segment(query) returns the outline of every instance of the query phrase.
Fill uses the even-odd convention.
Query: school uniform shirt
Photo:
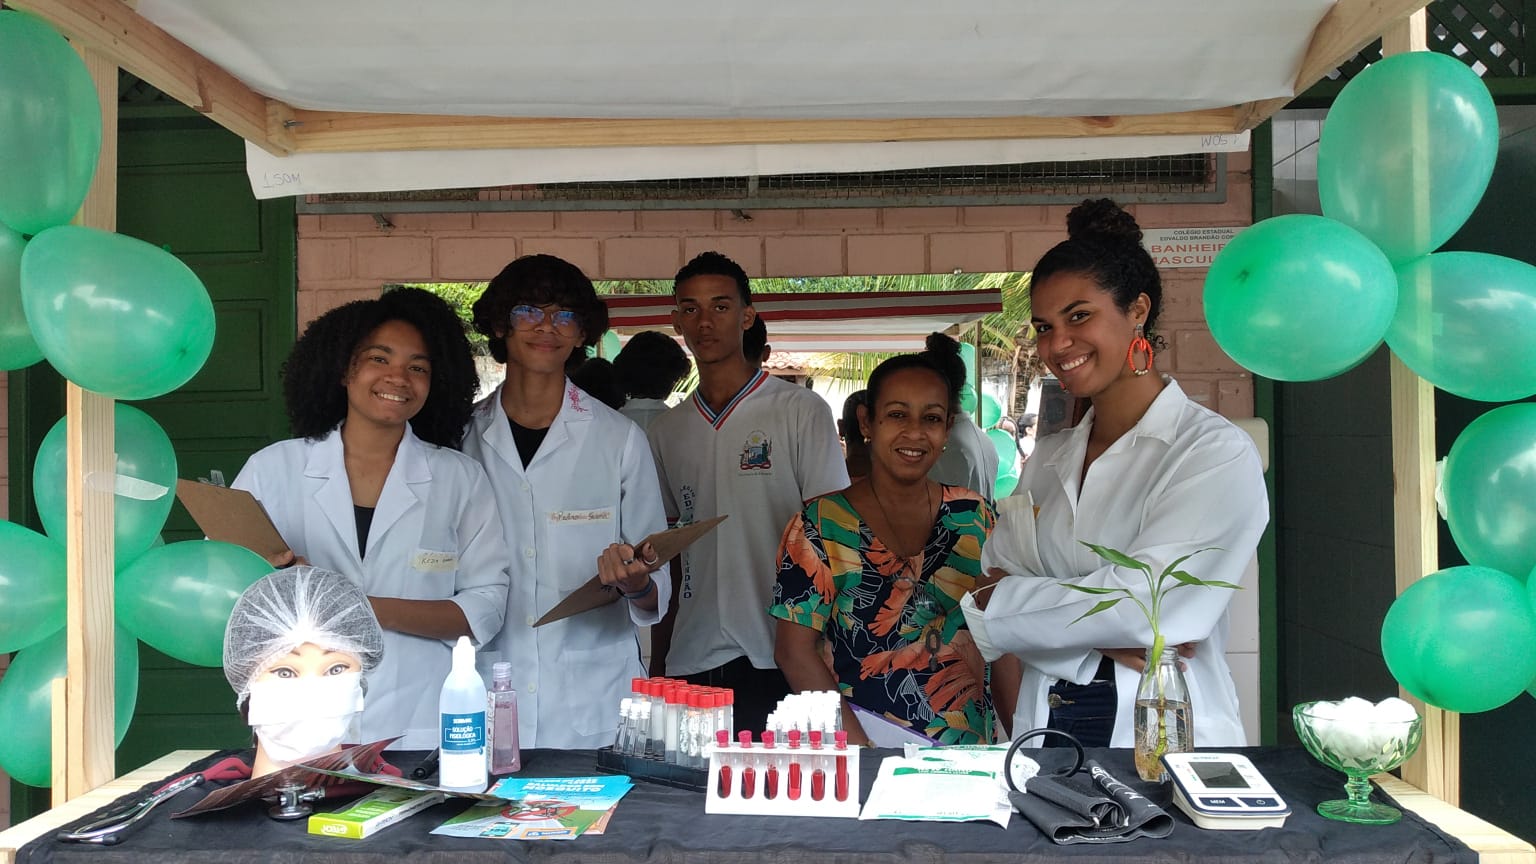
[[[508,580],[506,547],[484,470],[460,452],[425,443],[407,426],[377,502],[365,549],[360,551],[353,504],[339,427],[321,440],[291,439],[274,444],[252,455],[232,485],[258,499],[291,550],[314,565],[346,575],[371,596],[417,600],[451,600],[462,609],[476,643],[485,644],[501,627],[505,611]],[[382,662],[369,676],[359,735],[367,742],[404,735],[391,749],[432,749],[440,743],[438,701],[441,684],[451,668],[453,642],[384,630]]]
[[[774,622],[765,610],[771,605],[778,566],[778,545],[786,526],[808,499],[847,487],[849,481],[830,407],[815,393],[760,371],[716,414],[697,393],[654,420],[647,432],[660,474],[667,517],[682,524],[727,514],[727,520],[682,553],[682,582],[670,651],[666,659],[667,674],[677,676],[706,672],[745,655],[756,669],[774,669]]]
[[[642,431],[646,431],[653,420],[669,409],[665,400],[651,398],[639,397],[627,400],[619,410],[621,414],[630,419],[640,427]]]
[[[505,627],[476,661],[484,673],[496,659],[510,661],[518,699],[520,746],[589,750],[613,743],[621,698],[629,694],[631,678],[644,675],[635,627],[655,623],[668,605],[671,588],[665,569],[655,574],[659,611],[647,612],[624,600],[533,628],[535,621],[597,574],[597,557],[612,542],[636,544],[666,526],[654,463],[644,435],[634,423],[566,380],[562,406],[525,469],[502,404],[500,387],[476,405],[462,447],[486,468],[506,533],[511,563]]]
[[[1151,647],[1152,631],[1141,609],[1129,601],[1073,623],[1106,596],[1084,594],[1064,586],[1129,587],[1146,603],[1147,583],[1142,571],[1110,565],[1079,541],[1111,547],[1151,565],[1155,574],[1179,557],[1214,546],[1184,561],[1180,568],[1198,578],[1240,583],[1269,517],[1259,456],[1250,437],[1225,419],[1188,399],[1176,383],[1165,377],[1166,385],[1139,422],[1093,462],[1084,478],[1082,468],[1094,416],[1091,410],[1078,426],[1042,439],[1025,465],[1016,494],[1000,503],[999,521],[983,553],[982,568],[999,567],[1014,575],[998,583],[983,613],[968,595],[961,604],[978,645],[989,661],[1004,651],[1018,655],[1025,663],[1013,729],[1021,731],[1048,725],[1047,689],[1059,678],[1082,684],[1091,680],[1102,656],[1097,648]],[[1183,586],[1164,596],[1159,623],[1167,645],[1197,642],[1195,657],[1185,659],[1196,747],[1244,745],[1235,687],[1225,659],[1231,589]],[[1118,705],[1110,746],[1133,746],[1132,709],[1140,674],[1115,663]],[[1033,521],[1035,542],[1029,542],[1025,520]]]
[[[999,466],[999,458],[995,448],[977,424],[966,414],[958,413],[948,435],[945,448],[929,472],[929,478],[944,485],[959,486],[977,492],[990,504],[994,501],[994,493]]]

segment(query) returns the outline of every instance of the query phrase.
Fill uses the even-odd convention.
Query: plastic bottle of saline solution
[[[467,636],[460,636],[454,647],[452,667],[442,686],[439,704],[440,716],[440,741],[439,786],[445,789],[459,792],[482,793],[487,788],[486,721],[487,691],[475,667],[475,650]]]

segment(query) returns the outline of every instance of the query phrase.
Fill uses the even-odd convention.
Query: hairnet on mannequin
[[[350,652],[359,658],[364,676],[378,665],[383,651],[382,631],[363,590],[341,574],[310,566],[294,566],[267,575],[245,590],[235,604],[225,631],[223,665],[226,678],[237,695],[237,705],[245,704],[252,682],[276,661],[307,642],[326,649]]]

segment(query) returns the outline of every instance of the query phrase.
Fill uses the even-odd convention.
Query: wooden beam
[[[8,6],[28,11],[50,22],[74,42],[89,46],[124,69],[181,102],[201,112],[239,136],[276,155],[285,155],[289,150],[268,134],[269,100],[158,27],[138,15],[128,4],[117,0],[5,0]]]
[[[52,756],[56,782],[63,765],[64,790],[54,787],[54,800],[76,798],[115,776],[113,725],[114,715],[114,629],[113,584],[114,572],[113,481],[115,474],[113,399],[86,391],[69,381],[66,385],[67,508],[66,560],[67,564],[67,665],[63,753],[55,740]],[[102,148],[93,182],[75,223],[103,230],[115,230],[116,206],[118,68],[114,61],[76,44],[97,87],[102,113]]]
[[[1236,126],[1233,108],[1221,108],[1167,114],[1073,117],[838,119],[781,119],[735,118],[658,119],[526,118],[393,114],[293,110],[291,119],[295,152],[343,152],[464,149],[826,143],[1063,138],[1110,136],[1231,134]]]
[[[1293,94],[1299,95],[1358,53],[1378,37],[1415,13],[1421,14],[1428,0],[1338,0],[1316,27],[1293,86]],[[1237,107],[1238,131],[1252,130],[1286,105],[1295,97],[1283,97],[1246,103]]]
[[[1396,592],[1400,594],[1417,580],[1439,569],[1437,514],[1435,498],[1435,417],[1434,388],[1393,355],[1391,359],[1391,392],[1392,452],[1394,482],[1394,547]],[[1405,692],[1400,695],[1413,701],[1424,717],[1423,739],[1417,754],[1401,768],[1403,779],[1452,804],[1459,802],[1459,715],[1423,704]],[[1384,55],[1426,49],[1426,13],[1421,8],[1408,18],[1398,20],[1382,34]],[[1406,178],[1421,196],[1427,194],[1429,180],[1425,164],[1411,165],[1412,176]],[[1423,117],[1415,136],[1428,135]],[[1427,213],[1427,206],[1415,209]],[[1414,150],[1422,155],[1423,147]]]

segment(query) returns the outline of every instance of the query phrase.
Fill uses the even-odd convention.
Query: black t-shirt
[[[360,559],[365,557],[366,544],[371,526],[371,522],[375,513],[375,508],[354,505],[354,514],[356,525],[359,555]]]
[[[549,428],[531,429],[521,426],[509,417],[508,422],[524,468],[526,468],[536,454],[547,434]]]

